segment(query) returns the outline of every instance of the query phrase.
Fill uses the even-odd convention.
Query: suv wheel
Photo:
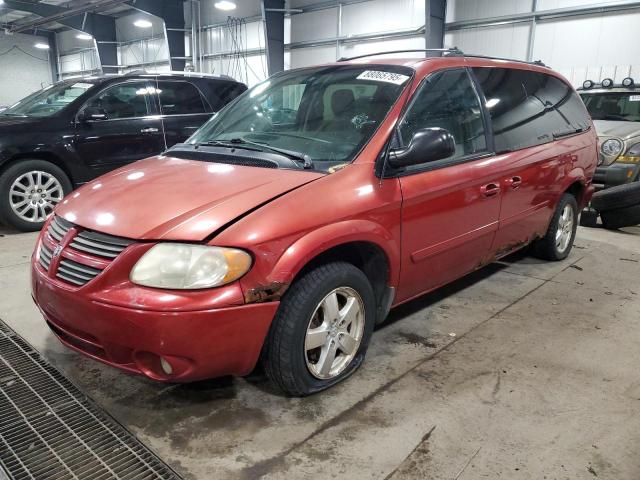
[[[556,210],[550,222],[546,235],[534,244],[534,253],[541,258],[554,261],[561,260],[567,257],[571,250],[575,236],[577,227],[578,208],[576,199],[573,195],[564,193],[557,205]]]
[[[65,173],[58,167],[49,161],[35,160],[22,160],[6,169],[0,176],[0,221],[23,231],[36,231],[41,229],[47,217],[66,194],[72,190],[72,185]]]
[[[272,325],[263,350],[262,360],[267,376],[287,394],[295,396],[303,396],[321,391],[339,382],[352,373],[362,364],[374,326],[375,316],[375,305],[373,289],[363,272],[349,263],[335,262],[318,267],[308,272],[292,285],[284,297]]]

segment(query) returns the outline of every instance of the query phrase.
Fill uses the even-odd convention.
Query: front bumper
[[[593,179],[593,183],[596,187],[596,190],[599,190],[631,182],[637,180],[640,175],[640,164],[626,164],[614,163],[610,165],[597,167]]]
[[[145,303],[141,308],[107,303],[91,292],[90,285],[79,289],[70,287],[50,276],[34,258],[32,260],[32,295],[49,326],[63,344],[90,357],[128,372],[141,374],[156,380],[175,382],[185,382],[228,375],[246,375],[254,368],[268,330],[279,304],[275,302],[192,310],[184,303],[178,308],[155,310],[149,308],[149,295],[156,295],[159,305],[172,296],[170,291],[147,289]],[[171,373],[167,374],[167,362]]]

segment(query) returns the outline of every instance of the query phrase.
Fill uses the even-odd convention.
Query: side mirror
[[[97,108],[88,107],[78,114],[78,120],[81,122],[95,121],[106,120],[108,119],[108,115],[104,110]]]
[[[400,168],[424,163],[447,158],[455,155],[455,139],[447,130],[440,128],[425,128],[415,132],[408,146],[402,149],[392,150],[389,155],[389,164],[394,168]]]

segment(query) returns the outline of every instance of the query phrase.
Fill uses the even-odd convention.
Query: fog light
[[[631,77],[627,77],[622,80],[622,85],[625,87],[630,87],[634,85],[634,81]]]
[[[173,373],[173,369],[171,365],[164,357],[160,357],[160,363],[164,373],[167,375],[171,375]]]
[[[594,82],[590,80],[585,80],[583,83],[583,89],[589,89],[593,87],[594,86]]]
[[[602,87],[607,88],[609,88],[613,86],[613,80],[609,78],[605,78],[601,83]]]

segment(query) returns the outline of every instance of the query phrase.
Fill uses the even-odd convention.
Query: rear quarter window
[[[223,108],[227,104],[248,89],[244,84],[222,80],[211,80],[206,82],[206,84],[203,89],[207,101],[213,110],[215,112]]]
[[[473,69],[485,96],[487,108],[490,114],[494,137],[495,148],[497,152],[517,150],[550,142],[557,137],[586,130],[591,123],[583,103],[571,87],[556,77],[542,73],[525,70],[487,67],[477,67]]]

